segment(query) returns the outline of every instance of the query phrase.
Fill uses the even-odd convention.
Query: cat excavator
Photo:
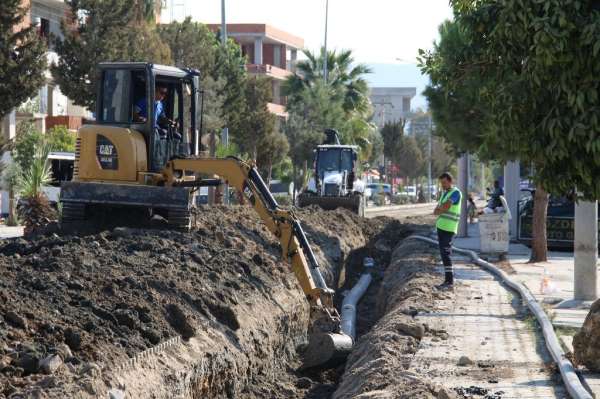
[[[145,215],[161,215],[173,229],[191,229],[195,205],[195,197],[200,187],[230,184],[252,205],[267,227],[280,241],[283,259],[288,261],[311,307],[311,318],[308,343],[303,351],[303,368],[334,364],[346,357],[352,347],[352,338],[341,332],[339,314],[333,304],[333,291],[327,287],[315,256],[299,221],[292,211],[280,207],[253,164],[236,158],[200,158],[199,154],[202,117],[202,92],[199,88],[199,71],[145,63],[99,63],[98,71],[96,123],[83,125],[78,131],[73,180],[62,184],[60,198],[62,208],[61,225],[66,229],[93,223],[95,216],[99,214],[109,218],[113,211],[126,210],[127,215],[141,209]]]

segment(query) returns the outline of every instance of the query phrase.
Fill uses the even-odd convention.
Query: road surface
[[[434,203],[430,203],[426,204],[417,204],[395,205],[376,207],[369,207],[365,209],[365,217],[370,218],[381,216],[386,216],[401,219],[412,216],[423,216],[432,214],[436,204]]]

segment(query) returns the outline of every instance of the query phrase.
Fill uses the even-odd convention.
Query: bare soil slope
[[[288,265],[281,261],[279,245],[249,207],[203,209],[199,211],[197,229],[191,233],[160,230],[120,228],[80,237],[55,235],[29,240],[19,239],[0,248],[0,397],[14,395],[49,397],[92,397],[105,394],[108,389],[118,389],[130,397],[144,397],[149,391],[155,397],[260,397],[259,390],[249,388],[296,361],[295,347],[305,339],[308,319],[308,306]],[[365,244],[369,235],[383,226],[384,221],[368,222],[346,211],[326,212],[310,208],[298,212],[317,253],[329,284],[335,281],[338,267],[352,250]],[[143,361],[136,361],[142,351],[146,354]]]

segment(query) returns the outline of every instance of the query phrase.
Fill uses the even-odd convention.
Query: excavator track
[[[80,226],[85,223],[86,217],[86,204],[82,203],[72,202],[61,202],[62,207],[61,212],[61,225],[63,229],[70,230],[74,229]]]
[[[188,231],[192,228],[192,212],[188,209],[184,210],[174,209],[169,209],[168,212],[167,219],[169,227],[174,229]]]

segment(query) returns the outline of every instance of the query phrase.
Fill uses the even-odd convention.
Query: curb
[[[430,207],[434,207],[436,203],[432,202],[430,203],[421,204],[399,205],[395,205],[365,208],[365,213],[380,213],[393,211],[404,210],[417,209]]]
[[[453,251],[469,256],[474,263],[497,277],[505,284],[515,291],[517,291],[537,320],[541,327],[546,342],[546,346],[559,369],[563,382],[569,393],[575,399],[593,399],[592,395],[584,388],[575,370],[573,365],[566,356],[556,335],[553,327],[546,313],[528,289],[520,283],[514,281],[504,272],[490,263],[479,258],[476,252],[459,248],[453,247]],[[433,244],[438,245],[438,241],[422,236],[414,235],[407,238],[410,239],[415,239]]]

